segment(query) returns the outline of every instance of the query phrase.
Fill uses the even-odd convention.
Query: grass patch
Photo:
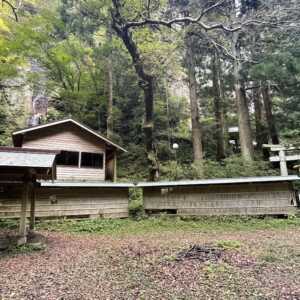
[[[261,255],[261,259],[265,262],[270,263],[275,263],[281,261],[280,257],[279,259],[278,257],[274,252],[273,254],[270,250],[270,252],[265,254],[262,257]]]
[[[225,273],[228,273],[233,272],[233,268],[227,264],[225,263],[207,263],[203,270],[204,271],[206,276],[211,279],[215,278],[217,275],[221,275]]]
[[[239,241],[231,240],[221,240],[216,243],[217,246],[223,249],[228,250],[239,249],[241,247],[241,243]]]
[[[11,253],[15,254],[28,253],[38,251],[45,250],[46,248],[47,247],[43,244],[23,244],[25,245],[17,246],[9,251],[11,251]]]
[[[289,263],[293,264],[298,263],[300,262],[300,254],[299,249],[295,249],[295,248],[288,245],[275,243],[271,245],[259,256],[262,261],[269,263],[285,263],[285,264]]]
[[[141,234],[150,232],[177,231],[209,232],[214,231],[218,231],[222,232],[229,231],[250,231],[270,229],[285,229],[293,227],[300,227],[300,218],[283,219],[271,218],[263,218],[223,217],[183,218],[177,217],[162,216],[158,217],[155,217],[139,219],[118,219],[114,220],[104,219],[82,220],[68,220],[42,221],[37,225],[37,229],[53,231],[58,231],[76,233],[91,233],[106,234],[110,235],[115,234]],[[223,247],[238,247],[236,243],[223,241]]]
[[[25,244],[20,246],[12,245],[6,250],[2,251],[0,251],[0,258],[2,257],[19,255],[22,254],[28,254],[34,252],[41,251],[46,249],[46,245],[42,244]]]
[[[18,225],[18,221],[15,219],[0,219],[0,229],[16,229]]]

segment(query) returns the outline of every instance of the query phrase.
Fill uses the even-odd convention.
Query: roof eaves
[[[56,154],[52,153],[40,153],[26,152],[22,153],[18,152],[13,152],[9,151],[7,152],[2,152],[0,156],[0,167],[3,168],[36,168],[47,169],[52,168],[55,162],[55,158]]]
[[[186,186],[195,186],[208,185],[229,184],[256,183],[271,182],[294,181],[300,180],[300,177],[291,175],[289,176],[275,176],[255,177],[233,178],[227,178],[199,180],[174,181],[156,182],[143,182],[136,185],[138,187],[163,187]]]
[[[111,141],[105,137],[98,133],[93,130],[85,125],[84,125],[79,122],[69,118],[63,120],[51,122],[46,124],[40,125],[39,125],[21,130],[15,132],[14,131],[12,135],[15,136],[26,133],[32,131],[48,127],[65,123],[70,122],[77,125],[78,126],[89,132],[95,136],[103,140],[108,144],[109,144],[118,149],[124,152],[128,152],[127,150],[116,144]]]
[[[55,187],[69,187],[90,188],[130,188],[136,186],[132,183],[125,183],[119,182],[121,183],[113,182],[106,182],[86,181],[40,181],[41,186],[44,187],[50,187],[48,188]]]
[[[55,155],[60,153],[62,151],[58,150],[52,150],[42,149],[28,148],[14,147],[10,147],[0,146],[0,152],[8,152],[25,153],[30,153],[45,154],[49,154]]]
[[[50,122],[46,124],[43,124],[30,127],[20,130],[17,131],[12,133],[13,137],[14,136],[22,134],[39,129],[49,127],[55,125],[61,124],[70,121],[72,121],[72,119],[64,119],[62,120]]]

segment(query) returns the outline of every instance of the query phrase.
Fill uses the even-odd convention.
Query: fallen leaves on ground
[[[11,255],[0,258],[0,299],[73,299],[234,299],[300,299],[300,228],[285,230],[264,230],[252,232],[208,233],[169,232],[122,237],[111,237],[94,234],[86,235],[42,232],[47,238],[47,249],[36,252]],[[221,241],[239,241],[239,248],[218,250],[217,244]],[[202,259],[189,259],[184,255],[189,249],[192,256],[198,251]],[[215,250],[206,252],[204,246]]]

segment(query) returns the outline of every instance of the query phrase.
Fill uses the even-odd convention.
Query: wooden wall
[[[230,185],[194,186],[167,188],[156,187],[148,188],[144,188],[144,206],[145,210],[150,212],[167,211],[181,215],[248,215],[289,214],[295,212],[297,206],[295,193],[290,183],[279,183],[244,184]]]
[[[81,216],[92,217],[115,218],[121,218],[128,217],[128,188],[73,188],[48,188],[44,187],[36,189],[36,217],[54,217]],[[20,202],[22,190],[22,187],[14,187],[5,187],[0,193],[0,218],[11,218],[20,216]],[[29,205],[28,203],[27,212],[29,218]]]
[[[25,133],[22,148],[31,148],[53,150],[60,150],[97,153],[102,153],[104,157],[104,162],[103,169],[83,168],[64,166],[57,166],[57,180],[85,180],[89,181],[94,180],[105,180],[105,156],[106,148],[105,143],[101,142],[98,138],[93,136],[85,131],[71,124],[62,124],[55,126],[42,129],[42,130]]]

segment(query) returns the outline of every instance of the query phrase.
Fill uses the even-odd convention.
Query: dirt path
[[[188,233],[180,232],[149,234],[145,235],[115,238],[99,235],[74,235],[62,233],[43,233],[48,238],[48,248],[43,251],[4,257],[0,259],[0,299],[140,299],[300,299],[300,229],[229,233]],[[218,245],[225,249],[218,261],[201,261],[196,259],[176,260],[177,253],[195,244],[202,245]]]

